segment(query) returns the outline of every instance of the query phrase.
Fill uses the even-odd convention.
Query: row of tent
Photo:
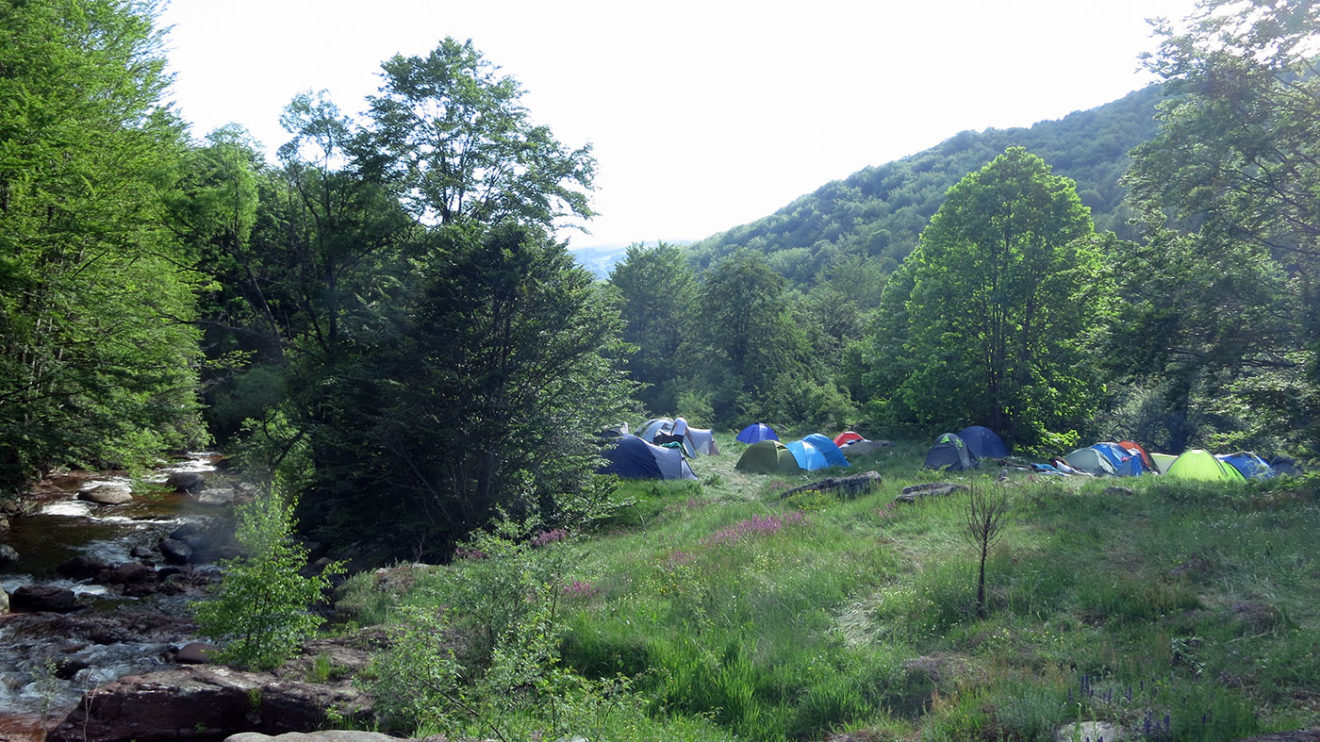
[[[1095,476],[1139,476],[1145,474],[1158,474],[1180,478],[1207,481],[1242,481],[1276,476],[1276,468],[1252,452],[1240,452],[1218,456],[1199,449],[1192,449],[1180,455],[1149,453],[1140,445],[1132,441],[1097,443],[1074,451],[1047,464],[1033,464],[1032,468],[1038,472],[1069,475],[1078,473]],[[971,426],[956,433],[946,433],[939,436],[927,454],[924,466],[931,469],[961,470],[975,468],[983,458],[1006,458],[1009,449],[994,432],[982,426]]]
[[[738,470],[761,473],[792,473],[802,471],[811,471],[833,467],[848,467],[849,463],[841,449],[834,441],[822,434],[814,433],[799,440],[783,443],[778,440],[763,440],[753,443],[743,452],[735,466]]]
[[[597,472],[633,479],[697,479],[688,461],[700,455],[716,455],[720,453],[711,430],[688,427],[681,419],[657,418],[644,422],[635,436],[623,430],[601,453],[607,462]],[[864,437],[852,431],[843,432],[833,440],[819,433],[809,435],[799,440],[783,443],[772,427],[763,423],[755,423],[743,429],[736,439],[749,444],[735,465],[738,470],[763,473],[792,473],[836,467],[848,467],[849,463],[841,448],[865,441]],[[681,440],[659,444],[654,441],[670,438],[676,429],[682,432]]]
[[[1273,478],[1278,473],[1273,466],[1254,453],[1243,451],[1230,454],[1217,455],[1201,449],[1191,449],[1179,455],[1148,453],[1140,445],[1130,441],[1116,443],[1103,442],[1071,452],[1061,460],[1056,459],[1048,465],[1032,465],[1040,471],[1066,473],[1071,469],[1095,476],[1136,476],[1155,474],[1177,478],[1204,481],[1239,481]]]

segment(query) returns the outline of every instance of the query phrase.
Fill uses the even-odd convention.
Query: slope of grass
[[[1042,479],[1016,471],[1001,485],[998,470],[943,476],[920,468],[925,446],[903,442],[845,469],[792,476],[746,474],[733,468],[743,445],[721,437],[722,456],[695,460],[699,483],[628,482],[620,488],[629,505],[591,531],[528,553],[564,564],[556,607],[557,667],[593,681],[626,678],[630,702],[656,725],[702,725],[700,735],[759,740],[818,740],[846,730],[859,739],[1052,739],[1056,728],[1071,721],[1097,719],[1119,723],[1138,739],[1237,739],[1252,733],[1319,723],[1320,620],[1313,596],[1320,593],[1320,567],[1312,544],[1320,526],[1317,481],[1306,478],[1245,485],[1197,485],[1150,477],[1137,480]],[[1012,505],[1008,528],[987,562],[988,618],[974,617],[975,553],[965,534],[965,494],[898,504],[893,499],[906,484],[953,480],[979,487],[1005,487]],[[847,500],[811,493],[780,497],[801,483],[870,469],[880,472],[886,481],[871,494]],[[425,580],[444,582],[465,564],[431,569]],[[355,580],[355,601],[373,589]],[[1105,491],[1117,483],[1132,493]]]

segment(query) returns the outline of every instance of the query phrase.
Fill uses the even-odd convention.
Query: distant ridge
[[[748,248],[769,255],[771,266],[794,282],[807,283],[841,256],[858,255],[881,261],[886,272],[894,269],[913,248],[920,233],[941,204],[948,189],[969,173],[978,169],[1011,146],[1023,146],[1053,166],[1054,172],[1072,178],[1084,203],[1091,208],[1097,231],[1111,230],[1123,237],[1131,237],[1120,179],[1127,167],[1131,148],[1153,136],[1158,127],[1154,112],[1162,94],[1155,84],[1102,106],[1024,128],[962,132],[928,150],[879,166],[867,167],[799,198],[769,216],[698,241],[689,247],[692,262],[703,269],[737,249]],[[877,136],[883,136],[883,127],[877,126]]]

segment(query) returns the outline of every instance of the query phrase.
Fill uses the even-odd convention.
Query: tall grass
[[[655,724],[711,724],[722,733],[753,740],[813,740],[841,731],[931,739],[1051,739],[1060,724],[1096,718],[1120,724],[1139,739],[1234,739],[1253,732],[1320,722],[1311,685],[1320,674],[1320,619],[1313,599],[1320,587],[1313,541],[1320,528],[1320,500],[1310,479],[1261,486],[1181,484],[1153,478],[1123,482],[1134,494],[1107,494],[1102,480],[1033,481],[1020,472],[1002,486],[981,472],[953,476],[921,470],[922,444],[900,444],[844,470],[797,475],[748,475],[733,468],[743,446],[720,436],[724,456],[693,461],[699,483],[624,483],[630,507],[580,539],[546,545],[570,566],[560,607],[560,652],[564,668],[589,679],[629,678],[629,691]],[[965,502],[956,495],[897,505],[893,498],[904,485],[940,480],[1005,487],[1014,509],[1003,538],[987,561],[987,619],[975,614],[975,555],[962,535]],[[878,470],[886,481],[873,493],[852,499],[780,496],[788,489],[820,478],[868,470]],[[377,616],[378,603],[358,597]]]

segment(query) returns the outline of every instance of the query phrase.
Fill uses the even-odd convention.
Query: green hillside
[[[768,254],[772,266],[793,281],[807,282],[839,257],[858,254],[880,259],[888,272],[897,266],[915,245],[918,236],[942,202],[948,188],[1011,146],[1021,146],[1044,159],[1059,174],[1074,179],[1083,203],[1091,208],[1098,232],[1108,230],[1129,237],[1123,205],[1124,190],[1118,182],[1128,165],[1128,151],[1156,133],[1155,107],[1161,95],[1158,86],[1151,86],[1103,106],[1025,128],[963,132],[930,149],[884,165],[866,168],[801,197],[770,216],[699,241],[690,247],[693,260],[702,268],[741,247]]]

